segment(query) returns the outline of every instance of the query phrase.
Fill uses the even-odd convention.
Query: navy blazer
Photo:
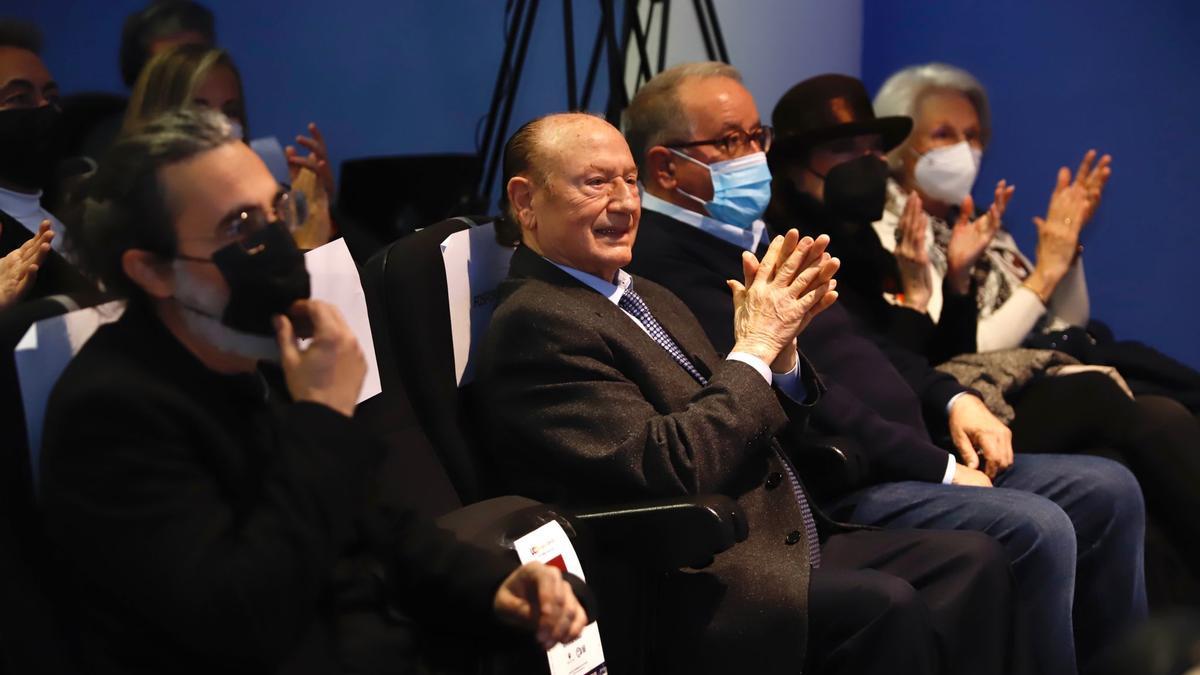
[[[926,360],[874,334],[840,306],[840,301],[814,319],[799,339],[799,345],[828,388],[813,410],[811,420],[814,430],[857,439],[868,459],[875,481],[910,479],[940,483],[947,467],[947,452],[932,441],[929,429],[936,429],[939,440],[947,425],[945,407],[953,396],[966,390],[952,377],[931,368]],[[732,346],[732,297],[724,280],[742,278],[739,247],[664,214],[643,209],[630,272],[651,279],[671,290],[692,310],[718,350],[728,352]],[[839,294],[853,292],[839,287]]]

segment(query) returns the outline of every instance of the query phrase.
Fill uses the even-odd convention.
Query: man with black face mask
[[[842,256],[847,308],[870,323],[873,330],[918,353],[940,360],[960,352],[964,344],[974,345],[976,310],[972,288],[962,289],[947,281],[944,290],[946,304],[941,321],[935,325],[923,311],[911,310],[903,300],[903,286],[894,256],[883,247],[870,225],[882,215],[886,198],[888,167],[883,154],[903,141],[913,126],[908,117],[876,118],[860,81],[842,75],[826,75],[808,79],[789,90],[777,104],[772,117],[783,132],[770,161],[776,177],[775,194],[767,220],[783,227],[797,226],[830,234],[838,256]],[[898,295],[902,301],[893,305],[883,299],[883,291]]]
[[[0,293],[0,299],[34,298],[57,293],[83,291],[91,288],[62,257],[64,225],[41,205],[42,191],[50,185],[61,157],[58,128],[61,118],[58,87],[39,56],[41,37],[31,25],[10,21],[0,21],[0,256],[18,255],[1,263],[6,288],[18,257],[25,261],[27,276],[18,293]],[[37,260],[28,259],[35,251]]]
[[[545,647],[577,636],[588,618],[560,572],[537,563],[519,567],[504,556],[466,545],[417,516],[379,467],[385,448],[352,418],[366,365],[354,335],[335,307],[309,298],[309,276],[290,235],[298,215],[261,160],[232,134],[228,121],[216,112],[184,110],[165,115],[118,141],[87,187],[83,228],[71,233],[81,266],[128,300],[122,318],[99,329],[65,370],[50,397],[45,420],[40,493],[46,528],[63,581],[64,616],[86,673],[408,673],[422,626],[449,631],[488,629],[502,622],[533,631]]]
[[[725,160],[717,141],[750,136],[760,125],[754,101],[724,64],[692,69],[709,78],[706,87],[682,85],[672,69],[653,78],[635,96],[625,114],[625,132],[639,163],[644,215],[629,270],[665,285],[688,305],[720,352],[732,347],[733,299],[728,281],[743,277],[741,251],[761,247],[763,206],[752,197],[766,194],[772,201],[765,218],[769,228],[801,227],[814,236],[827,232],[841,262],[838,302],[817,316],[797,341],[828,388],[811,415],[817,432],[848,438],[862,450],[862,483],[840,492],[826,490],[820,505],[847,521],[891,528],[909,527],[982,531],[999,540],[1010,558],[1037,669],[1046,673],[1076,673],[1076,650],[1084,667],[1103,644],[1146,611],[1141,560],[1143,505],[1135,479],[1120,465],[1095,458],[1022,455],[1014,465],[1009,430],[956,381],[854,316],[865,257],[881,246],[870,224],[882,208],[887,171],[880,150],[900,141],[912,123],[906,118],[875,119],[865,90],[856,79],[826,75],[795,86],[774,111],[771,143],[748,142],[736,158],[766,150],[775,179],[766,190],[747,171],[729,175],[713,160],[707,172],[677,158],[673,146],[706,159]],[[810,162],[812,147],[841,151],[841,161]],[[740,228],[719,202],[740,207]]]

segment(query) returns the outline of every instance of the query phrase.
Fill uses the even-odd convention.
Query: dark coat
[[[736,499],[748,516],[749,540],[720,555],[706,570],[674,574],[665,583],[672,601],[661,604],[662,643],[678,672],[742,672],[747,664],[769,662],[754,672],[798,672],[804,658],[809,567],[800,508],[783,474],[786,469],[780,441],[803,431],[809,407],[779,396],[750,365],[721,359],[690,312],[674,295],[652,282],[636,277],[633,285],[659,321],[710,382],[704,388],[609,300],[523,246],[515,253],[482,349],[477,390],[490,446],[510,488],[539,499],[577,507],[704,493],[721,493]],[[822,389],[805,363],[805,385],[813,400]]]
[[[799,339],[800,347],[811,360],[828,388],[812,411],[813,429],[825,433],[857,439],[877,481],[910,479],[937,482],[944,476],[948,454],[932,442],[927,428],[946,428],[945,406],[954,395],[965,390],[952,377],[931,368],[925,360],[882,337],[874,335],[848,314],[840,301],[815,318]],[[728,351],[732,346],[732,296],[724,280],[742,278],[739,247],[659,212],[643,210],[630,271],[658,282],[680,297],[694,314],[718,349]],[[847,291],[838,286],[843,299]]]
[[[48,536],[59,563],[63,589],[62,607],[90,672],[161,673],[377,672],[366,664],[383,651],[413,645],[403,626],[389,619],[395,606],[425,622],[444,621],[462,627],[488,623],[495,589],[516,563],[462,544],[406,509],[388,485],[375,482],[385,448],[355,422],[318,403],[291,401],[277,369],[229,376],[209,370],[177,341],[155,316],[131,306],[119,322],[101,328],[68,366],[51,395],[46,417],[41,490]]]

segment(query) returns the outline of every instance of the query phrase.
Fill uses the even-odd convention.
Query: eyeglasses
[[[218,226],[214,239],[228,243],[236,242],[244,244],[255,234],[274,224],[278,223],[290,232],[295,232],[306,219],[307,213],[306,204],[302,193],[294,192],[280,192],[274,200],[270,215],[258,206],[242,210],[229,217]]]
[[[750,132],[735,130],[717,139],[711,139],[669,144],[665,147],[679,149],[707,145],[711,145],[719,149],[727,156],[737,156],[743,154],[750,146],[752,142],[757,145],[758,151],[767,152],[772,144],[775,134],[773,127],[769,126],[761,126]]]

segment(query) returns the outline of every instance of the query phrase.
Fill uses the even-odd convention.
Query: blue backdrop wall
[[[716,0],[732,59],[744,72],[765,116],[788,85],[820,72],[860,73],[873,91],[894,68],[937,58],[969,68],[990,88],[996,123],[994,141],[985,158],[981,186],[1005,176],[1019,186],[1007,223],[1024,247],[1032,251],[1034,236],[1030,217],[1044,209],[1055,169],[1094,145],[1115,155],[1115,173],[1102,208],[1085,237],[1094,315],[1111,323],[1121,336],[1145,340],[1200,368],[1200,324],[1194,296],[1200,288],[1200,265],[1194,264],[1200,233],[1192,224],[1191,190],[1197,181],[1200,144],[1194,121],[1200,106],[1200,4],[1182,0],[1143,3],[940,0],[916,3],[887,0]],[[252,134],[290,138],[314,120],[325,130],[334,160],[377,154],[475,151],[475,129],[487,109],[503,44],[504,0],[349,0],[297,3],[280,0],[208,0],[218,19],[219,42],[231,51],[245,75]],[[147,0],[0,0],[0,14],[35,20],[46,33],[45,59],[66,91],[121,90],[116,60],[121,21]],[[566,107],[561,3],[543,1],[512,122]],[[673,4],[668,64],[702,57],[690,2]],[[578,67],[582,70],[599,15],[598,2],[575,2]],[[606,92],[607,80],[602,68],[596,92]],[[602,111],[605,101],[600,93],[590,107]]]
[[[1032,252],[1037,238],[1031,218],[1045,210],[1058,166],[1075,166],[1088,147],[1113,154],[1114,172],[1099,212],[1083,236],[1094,318],[1109,322],[1119,337],[1143,340],[1196,367],[1200,367],[1200,263],[1200,235],[1194,191],[1200,182],[1198,116],[1200,112],[1200,4],[1189,0],[1066,2],[954,0],[907,1],[865,0],[862,77],[873,93],[891,73],[906,65],[937,60],[959,65],[974,73],[989,91],[994,119],[993,142],[985,154],[976,193],[977,201],[1002,177],[1018,186],[1005,221],[1026,252]]]

